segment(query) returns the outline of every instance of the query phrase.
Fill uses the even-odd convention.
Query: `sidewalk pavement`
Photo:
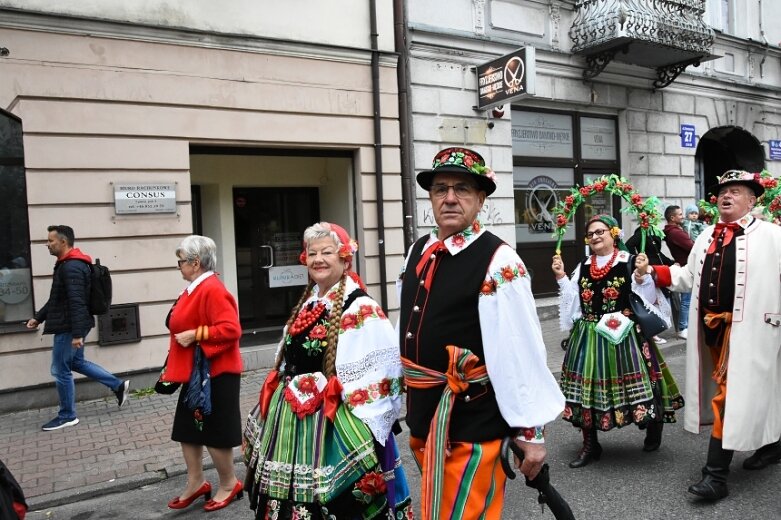
[[[79,424],[54,431],[42,431],[41,426],[57,415],[57,407],[50,407],[0,415],[0,456],[22,486],[31,510],[38,510],[106,494],[134,488],[187,472],[179,445],[170,439],[170,435],[177,395],[159,395],[134,388],[131,379],[131,396],[123,408],[117,408],[115,397],[78,403]],[[564,353],[559,344],[567,335],[559,330],[558,319],[544,319],[541,323],[548,353],[548,364],[552,372],[559,372]],[[247,413],[254,405],[267,369],[244,373],[241,385],[241,409]],[[661,335],[669,340],[662,348],[683,347],[684,342],[675,338],[675,333],[669,331]],[[205,453],[204,465],[211,468],[211,459]],[[242,456],[238,447],[233,453],[237,459]]]

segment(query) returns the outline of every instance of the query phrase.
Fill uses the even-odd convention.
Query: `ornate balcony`
[[[654,81],[654,89],[664,88],[671,83],[690,65],[698,66],[703,61],[716,58],[710,52],[714,39],[714,32],[704,21],[705,0],[578,0],[575,9],[575,16],[570,32],[573,53],[585,56],[588,65],[582,76],[587,80],[596,77],[613,60],[656,69],[658,78]]]

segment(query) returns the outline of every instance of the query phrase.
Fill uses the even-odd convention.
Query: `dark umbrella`
[[[576,520],[569,505],[565,500],[550,483],[549,467],[546,462],[536,477],[532,480],[526,479],[526,486],[539,490],[538,501],[544,509],[546,503],[557,520]],[[524,460],[524,454],[520,447],[516,444],[512,438],[508,437],[503,439],[501,446],[501,462],[503,470],[509,479],[514,479],[516,475],[512,468],[510,461],[510,449],[520,460]]]

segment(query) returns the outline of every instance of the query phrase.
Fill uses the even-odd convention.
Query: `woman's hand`
[[[635,265],[634,278],[637,283],[641,283],[643,278],[646,274],[650,274],[652,269],[649,264],[647,255],[643,253],[639,253],[636,257]]]
[[[566,272],[564,267],[563,260],[560,255],[554,255],[552,263],[552,270],[557,280],[558,280],[566,276]]]
[[[174,337],[178,343],[184,347],[188,347],[194,343],[196,339],[196,329],[191,329],[175,334]]]

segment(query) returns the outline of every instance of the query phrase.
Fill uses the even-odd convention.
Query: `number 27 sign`
[[[680,127],[681,147],[686,148],[696,148],[696,141],[695,126],[682,124]]]

